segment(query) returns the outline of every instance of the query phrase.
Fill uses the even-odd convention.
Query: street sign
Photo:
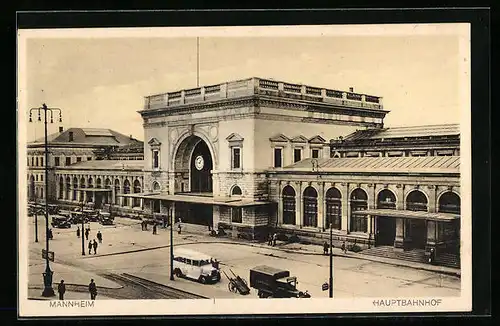
[[[53,263],[54,261],[54,252],[52,251],[48,251],[48,260],[52,261]],[[47,259],[47,253],[46,255],[47,251],[44,249],[42,249],[42,257],[43,259]]]
[[[329,284],[325,282],[325,283],[322,284],[322,291],[325,291],[329,289]]]

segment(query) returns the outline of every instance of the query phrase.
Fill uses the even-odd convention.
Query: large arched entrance
[[[181,193],[185,195],[202,196],[213,196],[213,186],[212,171],[214,168],[214,161],[208,144],[201,138],[195,135],[190,135],[181,142],[175,154],[174,168],[175,172],[175,178],[174,187],[175,193]],[[180,218],[183,222],[195,224],[209,225],[213,225],[213,207],[209,204],[204,204],[181,202],[176,202],[176,218]]]
[[[376,245],[394,245],[395,238],[396,234],[396,222],[395,218],[391,217],[383,216],[377,216],[376,236],[375,237]],[[396,210],[396,198],[393,192],[389,189],[385,189],[380,191],[377,197],[377,209],[387,209]]]

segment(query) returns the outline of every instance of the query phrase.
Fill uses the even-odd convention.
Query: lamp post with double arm
[[[48,108],[45,103],[41,107],[37,108],[31,108],[29,112],[30,116],[29,121],[32,122],[32,112],[34,111],[38,112],[38,121],[41,121],[41,114],[43,111],[44,121],[44,133],[45,161],[45,202],[46,246],[46,251],[45,255],[46,265],[45,273],[43,273],[44,283],[44,289],[42,293],[42,297],[51,297],[55,295],[54,290],[52,287],[52,272],[49,265],[49,233],[48,198],[49,194],[48,187],[48,179],[49,160],[48,149],[47,120],[47,114],[50,113],[50,123],[53,123],[53,116],[54,112],[59,112],[59,122],[62,122],[61,114],[61,110],[58,108]]]

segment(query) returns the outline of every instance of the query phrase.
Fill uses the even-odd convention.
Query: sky
[[[437,32],[427,35],[409,33],[402,35],[334,35],[296,36],[292,33],[286,36],[259,36],[209,35],[192,33],[188,36],[159,36],[135,37],[80,37],[86,33],[64,37],[45,37],[41,34],[26,39],[25,64],[25,102],[28,107],[39,107],[42,103],[63,109],[63,128],[78,127],[108,128],[143,140],[142,118],[138,112],[144,106],[144,96],[196,87],[197,51],[197,35],[199,39],[200,64],[199,69],[200,85],[208,85],[255,76],[346,91],[352,86],[356,92],[383,97],[384,109],[391,111],[386,117],[385,126],[390,127],[460,122],[459,77],[461,73],[460,61],[464,59],[459,53],[459,36],[448,33],[441,33]],[[29,124],[27,131],[29,141],[43,136],[43,124]],[[59,124],[49,126],[49,133],[57,131]]]

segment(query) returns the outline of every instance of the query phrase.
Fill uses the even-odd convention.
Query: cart
[[[238,292],[242,295],[246,295],[250,293],[250,289],[248,286],[246,281],[239,276],[235,275],[233,271],[230,269],[231,274],[235,277],[234,278],[229,276],[223,271],[224,275],[228,278],[229,281],[228,286],[229,291],[234,293]]]

